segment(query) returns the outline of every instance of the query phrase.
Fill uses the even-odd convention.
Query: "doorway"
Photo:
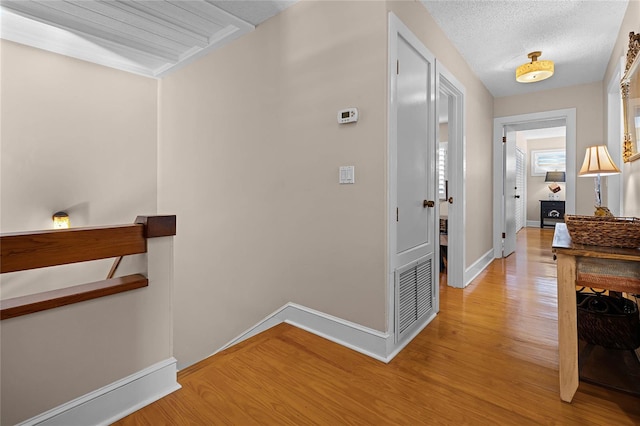
[[[574,215],[575,209],[576,147],[576,111],[574,107],[570,109],[558,110],[504,117],[494,119],[494,195],[493,200],[494,222],[493,226],[494,240],[494,258],[506,257],[515,250],[515,204],[519,194],[515,181],[515,160],[516,131],[566,126],[566,190],[565,213]]]
[[[436,110],[438,114],[438,124],[436,128],[436,139],[438,143],[438,178],[438,214],[439,220],[441,277],[446,280],[449,287],[464,288],[467,284],[465,279],[464,218],[465,195],[464,174],[465,167],[464,124],[464,114],[465,88],[441,63],[436,60]]]

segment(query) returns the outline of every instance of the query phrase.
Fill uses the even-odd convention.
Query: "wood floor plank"
[[[527,228],[518,233],[516,253],[505,259],[497,259],[464,290],[446,287],[446,275],[441,276],[440,313],[391,363],[385,364],[292,326],[281,324],[179,373],[182,389],[119,421],[117,425],[211,425],[220,424],[243,425],[343,425],[460,425],[506,424],[511,425],[640,425],[640,398],[587,383],[581,383],[571,405],[559,399],[556,268],[551,251],[552,229]]]

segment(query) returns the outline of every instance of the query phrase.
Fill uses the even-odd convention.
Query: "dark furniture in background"
[[[555,227],[556,223],[564,221],[565,207],[565,201],[553,200],[540,200],[540,228],[547,226]],[[547,223],[544,223],[546,219]]]

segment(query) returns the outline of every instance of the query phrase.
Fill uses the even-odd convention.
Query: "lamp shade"
[[[566,180],[566,173],[564,172],[555,171],[553,172],[546,172],[545,181],[546,182],[565,182]]]
[[[531,58],[531,62],[523,64],[516,69],[516,81],[522,83],[530,83],[544,80],[550,77],[554,74],[554,65],[553,61],[547,60],[538,61],[537,58],[542,55],[540,51],[528,53],[528,57]]]
[[[587,148],[583,164],[579,172],[579,176],[586,177],[591,177],[612,175],[621,173],[620,171],[614,163],[605,145],[600,145],[598,146],[592,146]]]

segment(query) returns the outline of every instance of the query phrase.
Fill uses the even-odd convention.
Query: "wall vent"
[[[396,315],[395,330],[396,342],[411,331],[413,325],[418,323],[425,315],[430,314],[433,310],[434,303],[433,274],[432,268],[433,260],[432,256],[428,256],[422,258],[396,270],[395,276],[396,286],[395,292],[396,304]]]

